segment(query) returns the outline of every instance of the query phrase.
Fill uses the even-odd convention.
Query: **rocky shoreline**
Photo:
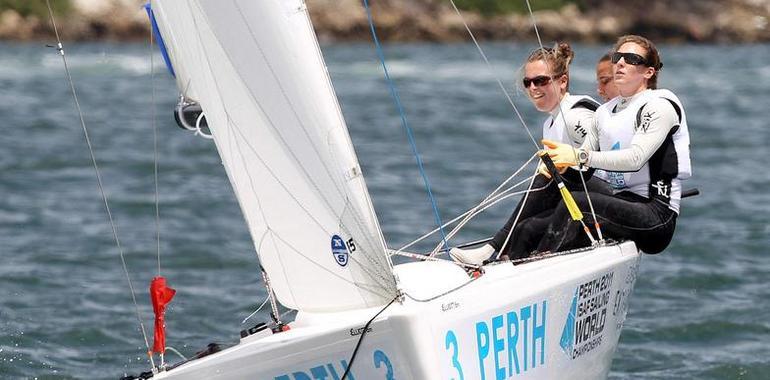
[[[559,10],[535,11],[535,17],[541,37],[547,41],[562,39],[586,42],[608,42],[625,33],[643,34],[657,41],[717,43],[749,43],[770,41],[770,0],[649,0],[645,2],[633,1],[583,0],[583,10],[572,4]],[[387,41],[430,41],[445,42],[468,41],[467,30],[447,0],[373,0],[372,9],[380,37]],[[66,15],[57,16],[57,25],[63,39],[86,41],[99,40],[134,41],[148,38],[149,25],[142,5],[146,0],[72,0],[72,10]],[[306,0],[319,38],[323,41],[368,41],[370,37],[366,16],[361,0]],[[463,12],[463,17],[477,38],[484,40],[533,40],[535,36],[530,16],[514,14],[485,17],[475,12]],[[24,41],[49,39],[54,36],[48,19],[33,15],[23,16],[13,10],[5,10],[0,15],[0,40]]]

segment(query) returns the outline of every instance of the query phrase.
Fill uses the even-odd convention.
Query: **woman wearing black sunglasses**
[[[691,176],[688,127],[682,104],[670,90],[657,90],[657,77],[663,65],[655,45],[644,37],[630,35],[621,37],[615,45],[611,59],[614,65],[614,81],[621,95],[597,109],[597,128],[591,128],[584,144],[578,149],[558,141],[543,141],[549,148],[547,152],[558,167],[581,166],[603,169],[600,175],[614,188],[611,195],[590,193],[594,208],[605,237],[633,240],[643,252],[655,254],[665,249],[672,239],[679,210],[682,187],[680,182]],[[545,234],[537,246],[538,251],[558,251],[585,245],[589,242],[575,222],[570,221],[568,210],[561,204],[556,210]],[[575,199],[582,210],[588,210],[588,203],[584,194],[574,193]],[[588,222],[592,222],[592,215],[587,214]]]
[[[586,95],[573,95],[569,94],[569,66],[575,54],[568,43],[559,42],[552,48],[539,48],[532,51],[523,68],[524,75],[522,83],[529,98],[538,111],[549,114],[543,124],[543,138],[573,146],[580,146],[588,133],[588,129],[595,124],[595,111],[599,105],[595,100]],[[512,258],[522,257],[524,250],[523,246],[530,247],[532,243],[526,244],[534,234],[538,238],[543,235],[539,230],[531,232],[529,226],[539,226],[535,219],[547,221],[561,199],[555,184],[543,169],[544,175],[538,175],[532,185],[532,189],[541,189],[530,193],[526,202],[518,205],[505,225],[496,234],[490,243],[476,249],[453,249],[449,252],[453,257],[466,263],[479,265],[496,251],[501,252]],[[564,175],[567,186],[574,189],[583,188],[577,172],[570,170]],[[517,226],[513,234],[510,231],[515,221]],[[607,189],[606,184],[601,183],[600,187]]]

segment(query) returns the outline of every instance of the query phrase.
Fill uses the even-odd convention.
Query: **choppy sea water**
[[[659,84],[676,92],[685,104],[691,131],[695,176],[685,187],[698,187],[703,195],[685,200],[673,244],[661,255],[645,257],[610,379],[766,379],[770,377],[770,260],[767,256],[770,239],[770,181],[765,158],[770,138],[766,115],[770,97],[770,45],[714,46],[666,45],[661,46],[665,67]],[[0,379],[115,378],[147,369],[142,336],[59,56],[42,44],[0,44]],[[161,256],[162,272],[179,292],[168,311],[169,344],[188,356],[211,342],[236,343],[243,320],[264,298],[256,257],[238,206],[211,142],[177,129],[170,112],[178,94],[171,79],[154,55],[155,73],[152,77],[149,47],[139,44],[89,44],[68,46],[68,58],[139,303],[139,311],[149,331],[152,323],[146,287],[157,270],[153,167],[153,123],[158,126]],[[485,44],[492,67],[485,66],[472,45],[389,45],[386,54],[443,218],[451,218],[477,202],[532,154],[533,146],[494,80],[499,76],[510,90],[530,129],[537,136],[543,115],[534,111],[521,91],[515,91],[516,71],[532,44]],[[434,227],[432,212],[406,138],[370,44],[323,46],[324,53],[388,243],[397,248]],[[593,65],[606,46],[577,45],[570,92],[595,95]],[[473,221],[455,242],[488,236],[503,222],[514,203],[513,199]],[[435,239],[417,250],[431,249]]]

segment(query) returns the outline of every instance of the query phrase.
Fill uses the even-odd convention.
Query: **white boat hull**
[[[632,241],[591,250],[563,255],[521,265],[503,263],[486,266],[484,274],[473,281],[457,266],[444,262],[423,262],[398,265],[394,269],[405,297],[387,308],[370,326],[355,357],[348,379],[368,380],[373,379],[599,379],[607,377],[626,313],[638,270],[640,255]],[[156,375],[160,379],[207,379],[340,380],[347,366],[365,325],[380,309],[370,309],[339,313],[311,314],[300,312],[288,331],[263,337],[246,337],[238,345]]]

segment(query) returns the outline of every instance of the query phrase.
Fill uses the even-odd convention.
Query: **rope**
[[[511,197],[529,192],[535,192],[543,190],[545,187],[516,192],[510,194],[506,194],[514,189],[531,180],[534,176],[526,178],[519,182],[502,191],[498,191],[504,184],[508,182],[524,168],[534,157],[532,158],[507,179],[494,191],[479,204],[466,211],[443,225],[444,228],[467,216],[469,220],[484,211],[493,206],[501,201]],[[391,252],[391,255],[398,255],[403,251],[407,249],[438,231],[438,227],[396,250]],[[458,226],[449,233],[453,233],[462,226]]]
[[[242,320],[241,324],[245,323],[246,321],[258,313],[271,299],[271,298],[269,295],[258,308],[248,316]]]
[[[341,378],[341,380],[345,380],[348,376],[352,367],[358,351],[362,342],[364,337],[369,329],[369,327],[374,320],[389,307],[401,296],[397,295],[386,305],[378,312],[366,323],[355,347],[348,364],[346,369]]]
[[[175,348],[170,346],[166,346],[165,349],[169,351],[173,352],[179,356],[184,360],[188,360],[189,359],[182,354],[176,349]]]
[[[450,231],[448,237],[451,238],[472,218],[478,214],[476,211],[477,209],[482,207],[492,198],[497,195],[497,192],[511,180],[521,172],[531,161],[537,157],[537,155],[533,155],[530,159],[525,162],[521,167],[504,181],[494,190],[488,195],[477,205],[473,208],[467,212],[465,217],[454,229]],[[429,256],[433,256],[439,253],[440,246],[436,246]]]
[[[578,170],[579,177],[580,177],[584,192],[588,200],[589,208],[594,220],[594,224],[600,241],[603,240],[602,233],[594,209],[590,195],[588,191],[585,179],[582,171]],[[540,36],[534,14],[531,7],[530,1],[526,0],[528,10],[540,49],[545,56],[545,49]],[[565,115],[561,106],[561,100],[557,105],[566,131],[568,128]],[[549,72],[552,71],[548,59],[544,60]],[[575,157],[575,161],[578,162],[576,151],[572,150]],[[557,87],[556,83],[552,81],[550,86]],[[589,238],[593,239],[589,232]]]
[[[363,0],[371,33],[382,68],[392,96],[400,115],[401,121],[406,133],[418,166],[419,171],[422,178],[434,213],[435,223],[439,226],[444,246],[448,249],[447,237],[444,232],[443,227],[436,202],[432,192],[430,184],[424,169],[422,160],[417,149],[412,131],[408,124],[405,113],[394,83],[389,74],[386,63],[382,47],[377,36],[370,7],[367,0]]]
[[[496,258],[499,258],[505,251],[515,228],[524,209],[524,205],[525,205],[529,195],[529,191],[527,191],[522,202],[522,206],[519,209],[504,242],[500,248]],[[531,189],[534,183],[535,177],[536,179],[537,170],[536,168],[536,174],[532,176],[532,179],[528,188]]]
[[[62,43],[58,31],[52,9],[50,5],[50,0],[46,0],[46,3],[51,21],[57,40],[57,50],[61,55],[65,71],[80,120],[86,143],[88,147],[91,159],[95,172],[98,186],[111,227],[114,239],[121,259],[122,267],[128,283],[137,318],[144,340],[150,362],[153,368],[155,368],[145,328],[142,321],[136,298],[136,293],[133,287],[121,244],[118,235],[117,228],[111,213],[98,166],[85,122],[82,110],[80,106],[72,77],[69,70]]]

